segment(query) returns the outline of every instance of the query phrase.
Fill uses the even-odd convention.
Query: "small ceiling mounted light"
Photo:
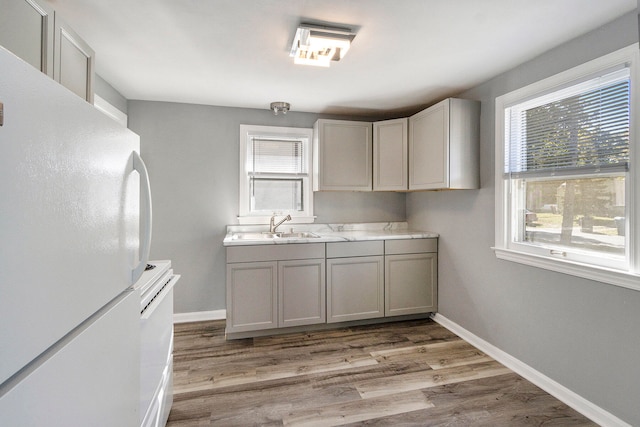
[[[349,49],[351,41],[355,38],[355,33],[349,29],[345,28],[312,25],[306,24],[301,24],[297,29],[289,56],[294,57],[294,63],[299,64],[329,67],[331,61],[338,61],[343,58]]]
[[[286,102],[273,102],[270,104],[270,108],[274,113],[274,115],[278,115],[279,111],[285,114],[290,110],[290,104]]]

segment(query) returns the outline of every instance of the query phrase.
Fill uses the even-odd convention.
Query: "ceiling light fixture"
[[[290,110],[290,104],[286,102],[273,102],[270,104],[270,108],[274,113],[274,115],[278,115],[279,111],[285,114]]]
[[[297,29],[289,56],[294,57],[294,63],[299,64],[329,67],[331,61],[338,61],[343,58],[349,49],[351,41],[354,39],[355,35],[350,29],[342,28],[301,24]]]

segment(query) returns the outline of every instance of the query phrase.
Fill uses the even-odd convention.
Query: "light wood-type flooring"
[[[326,426],[349,425],[402,426],[590,426],[595,425],[583,416],[487,356],[435,322],[428,319],[259,338],[226,341],[224,335],[225,321],[196,322],[175,325],[174,370],[174,401],[167,427],[200,426]]]

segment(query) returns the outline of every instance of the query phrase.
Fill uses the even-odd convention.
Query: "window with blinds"
[[[507,122],[509,126],[508,151],[505,156],[505,172],[515,177],[532,176],[569,175],[627,169],[629,160],[630,88],[629,69],[624,68],[553,93],[526,101],[506,109]]]
[[[304,159],[304,150],[303,141],[299,140],[283,140],[271,139],[251,138],[251,160],[249,173],[255,176],[272,174],[289,175],[299,175],[306,174]]]
[[[310,179],[311,160],[310,156],[312,129],[288,128],[241,125],[241,164],[240,179],[240,217],[251,217],[248,223],[262,222],[274,214],[289,214],[299,219],[312,217],[312,205]]]
[[[250,165],[249,171],[251,190],[251,211],[299,212],[304,210],[303,195],[303,189],[304,179],[308,177],[305,161],[305,150],[303,141],[298,139],[267,139],[259,137],[251,138]]]
[[[625,49],[496,98],[496,177],[498,185],[496,189],[496,254],[500,257],[573,274],[578,270],[558,266],[558,262],[572,262],[595,267],[626,271],[633,270],[640,266],[640,258],[634,260],[630,248],[637,243],[632,230],[637,221],[629,191],[639,188],[630,179],[639,176],[635,169],[633,120],[635,99],[633,80],[637,67],[638,47]],[[603,275],[590,276],[601,280]]]

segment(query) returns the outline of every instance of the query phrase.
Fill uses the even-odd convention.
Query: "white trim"
[[[238,224],[243,225],[254,225],[269,224],[271,216],[247,216],[243,217],[237,216]],[[285,227],[291,224],[309,224],[314,223],[316,216],[296,216],[292,214],[292,220],[287,222],[284,226]],[[278,212],[277,216],[281,216]]]
[[[493,247],[497,259],[515,262],[531,266],[571,275],[600,282],[622,287],[633,290],[640,291],[640,275],[622,271],[565,260],[555,259],[543,256],[513,250]]]
[[[128,122],[128,116],[123,112],[101,97],[94,93],[94,107],[112,119],[126,127]]]
[[[174,324],[202,321],[219,320],[226,320],[226,309],[221,309],[219,310],[207,311],[184,313],[174,313],[173,318]]]
[[[457,335],[497,361],[501,363],[529,381],[599,425],[615,427],[631,427],[631,425],[589,401],[521,361],[496,347],[440,314],[437,313],[431,316],[433,320]]]

